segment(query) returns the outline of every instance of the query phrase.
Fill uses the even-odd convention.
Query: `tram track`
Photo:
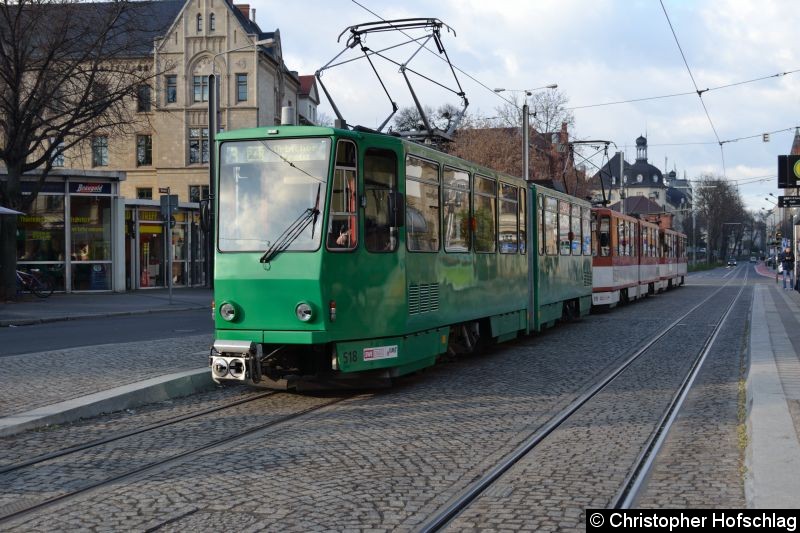
[[[172,465],[181,463],[191,456],[229,445],[247,437],[289,422],[352,398],[354,395],[329,399],[317,405],[312,405],[236,432],[170,455],[108,476],[96,481],[90,481],[81,486],[35,501],[22,499],[17,503],[0,508],[0,529],[6,524],[20,520],[35,513],[120,482],[137,480],[151,472],[159,471]],[[63,449],[3,468],[0,475],[19,474],[27,469],[39,467],[51,461],[140,435],[170,426],[216,414],[222,411],[270,397],[286,396],[293,399],[294,395],[277,391],[271,391],[254,397],[236,401],[171,419],[88,443]]]
[[[737,280],[747,281],[747,270],[741,279],[738,273],[650,339],[642,344],[630,355],[608,372],[544,424],[526,437],[518,447],[459,494],[455,496],[417,530],[421,532],[440,531],[449,525],[467,509],[508,471],[527,456],[579,410],[597,396],[660,341],[685,323],[688,318]],[[656,429],[651,435],[644,450],[626,478],[625,482],[611,502],[616,506],[627,500],[629,494],[635,497],[644,480],[656,454],[679,410],[682,403],[714,342],[745,286],[742,282],[742,286],[732,299],[721,319],[717,321],[677,392],[673,396]]]

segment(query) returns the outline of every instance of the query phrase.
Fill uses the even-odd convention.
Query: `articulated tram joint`
[[[209,365],[211,369],[212,378],[217,384],[224,380],[249,381],[257,384],[261,379],[261,364],[259,354],[260,346],[253,342],[247,341],[215,340],[209,355]]]

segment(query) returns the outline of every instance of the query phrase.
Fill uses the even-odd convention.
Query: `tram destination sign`
[[[796,195],[792,196],[778,196],[778,207],[800,207],[800,195]]]

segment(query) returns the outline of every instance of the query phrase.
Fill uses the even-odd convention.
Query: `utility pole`
[[[617,152],[619,156],[620,164],[620,172],[619,176],[620,182],[620,210],[621,214],[625,215],[625,203],[624,205],[625,198],[623,186],[624,178],[624,159],[622,150]]]
[[[524,104],[522,110],[523,117],[522,118],[522,144],[523,166],[523,179],[527,181],[530,179],[529,170],[529,107],[527,101],[527,95],[526,95]]]

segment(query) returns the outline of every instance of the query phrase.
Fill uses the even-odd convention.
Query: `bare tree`
[[[730,183],[721,177],[710,175],[705,175],[698,179],[695,194],[695,205],[698,211],[698,226],[705,227],[707,234],[707,245],[709,262],[714,255],[717,259],[722,259],[740,247],[746,226],[750,219],[738,190]]]
[[[25,212],[35,200],[53,166],[54,158],[72,148],[80,148],[95,134],[116,134],[132,132],[139,121],[133,103],[140,88],[147,87],[156,74],[152,60],[153,36],[163,34],[163,29],[152,28],[157,3],[120,1],[101,3],[88,3],[64,0],[3,0],[0,4],[0,160],[5,166],[5,175],[0,182],[0,204]],[[0,298],[14,295],[16,260],[16,217],[3,217],[0,235]],[[23,194],[20,178],[31,173],[36,177],[29,191]]]
[[[435,110],[427,105],[423,107],[430,126],[444,131],[448,130],[460,111],[457,107],[451,104],[445,103]],[[407,131],[424,129],[424,124],[421,115],[416,107],[405,107],[399,109],[393,120],[396,131]]]
[[[569,100],[565,93],[559,90],[544,90],[534,92],[527,97],[530,116],[530,124],[537,133],[549,133],[558,132],[565,123],[569,129],[573,127],[575,121],[573,113],[565,107]],[[498,122],[508,127],[519,127],[522,122],[522,110],[525,98],[522,93],[515,92],[506,100],[510,101],[495,108]]]

